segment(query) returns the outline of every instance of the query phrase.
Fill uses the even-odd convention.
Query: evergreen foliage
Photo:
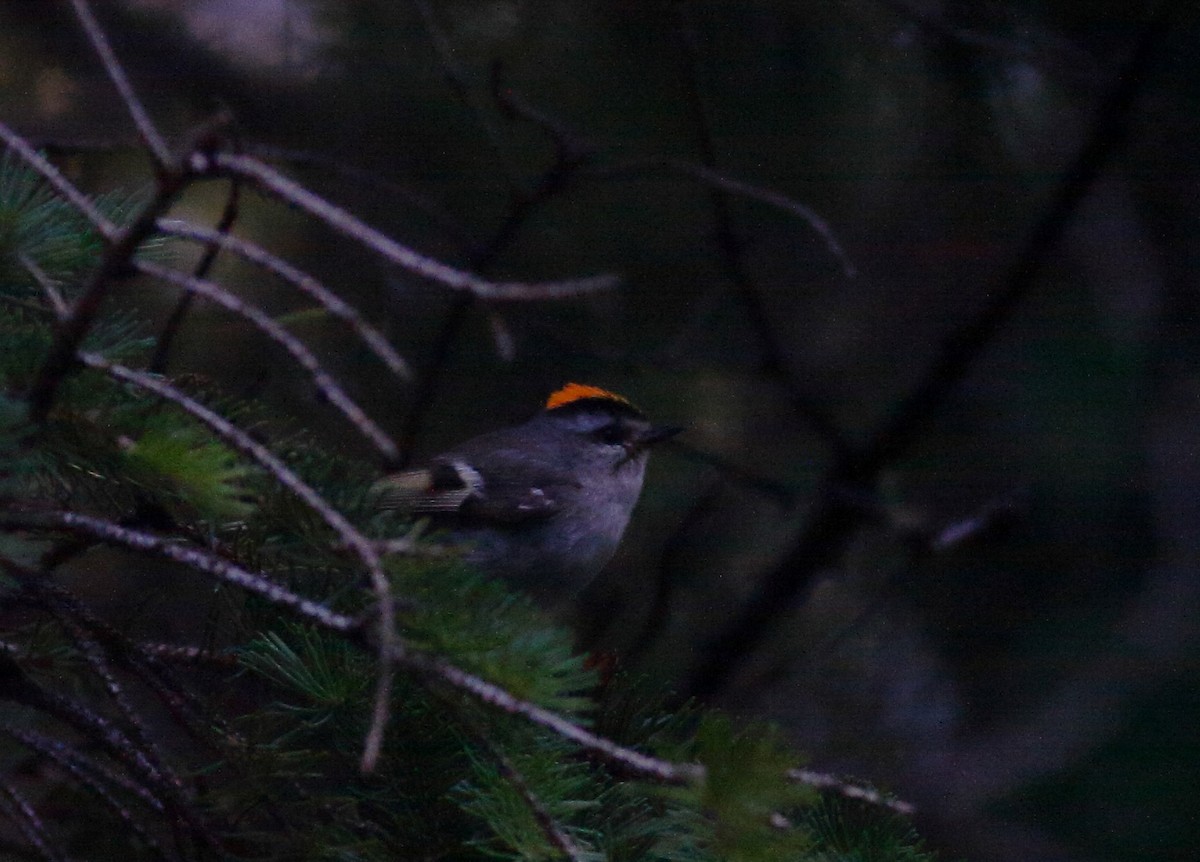
[[[0,164],[0,593],[6,630],[0,647],[0,822],[12,827],[0,851],[33,846],[32,855],[142,859],[216,858],[346,860],[438,859],[735,860],[915,860],[927,858],[907,825],[879,811],[829,805],[785,777],[798,758],[775,732],[693,709],[667,711],[627,679],[603,677],[534,606],[447,556],[423,555],[417,529],[375,515],[364,496],[372,471],[338,458],[253,405],[233,405],[195,379],[172,384],[247,429],[368,537],[413,536],[418,553],[385,557],[404,648],[443,661],[635,751],[703,767],[703,777],[679,786],[642,779],[545,727],[475,699],[435,677],[400,673],[394,686],[382,756],[370,775],[358,770],[378,672],[378,656],[360,636],[300,622],[270,598],[203,580],[207,603],[172,591],[205,571],[151,559],[128,546],[115,557],[77,534],[36,523],[49,510],[94,516],[206,552],[357,619],[373,610],[362,567],[315,512],[192,415],[90,367],[67,377],[46,423],[30,423],[24,400],[58,332],[46,290],[59,290],[69,304],[98,260],[103,244],[83,219],[9,155]],[[84,347],[107,360],[136,365],[152,345],[135,319],[111,312],[92,329]],[[151,609],[109,623],[95,599],[134,571],[154,573],[157,597]],[[184,652],[145,644],[179,628],[156,612],[208,619],[205,648]],[[100,202],[106,215],[121,224],[138,201],[113,197]],[[72,593],[60,586],[59,569],[70,574]]]

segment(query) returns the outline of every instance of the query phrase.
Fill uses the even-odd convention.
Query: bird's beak
[[[674,437],[686,429],[680,426],[673,426],[662,425],[658,426],[652,426],[637,438],[637,445],[639,449],[644,449]]]
[[[617,464],[614,471],[625,464],[633,461],[652,446],[673,437],[687,429],[677,426],[652,426],[624,444],[625,454]]]

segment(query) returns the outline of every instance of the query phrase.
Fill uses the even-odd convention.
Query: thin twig
[[[10,782],[0,780],[0,793],[8,802],[7,813],[27,842],[49,862],[65,862],[67,857],[51,844],[43,823],[25,797]]]
[[[492,69],[491,83],[494,97],[508,115],[532,123],[549,136],[555,149],[555,157],[528,192],[517,190],[513,181],[507,212],[487,243],[470,256],[470,265],[473,270],[486,272],[514,240],[529,218],[564,189],[575,171],[584,161],[584,149],[575,145],[576,138],[559,123],[540,122],[542,115],[530,116],[528,103],[503,83],[500,63],[494,63]],[[462,293],[454,299],[432,344],[429,360],[417,388],[400,434],[402,463],[407,463],[414,452],[425,416],[432,404],[455,343],[477,299],[489,298],[470,293]],[[493,312],[493,333],[504,329]]]
[[[71,763],[77,771],[88,774],[94,781],[107,783],[135,797],[152,810],[160,814],[166,811],[165,805],[144,786],[104,765],[100,762],[59,739],[51,738],[34,731],[5,724],[0,726],[0,730],[17,740],[23,745],[36,751],[62,765]]]
[[[34,591],[43,603],[49,603],[69,614],[72,619],[83,625],[114,661],[133,674],[160,699],[178,723],[197,738],[202,738],[194,730],[198,727],[208,728],[214,726],[227,736],[231,734],[219,717],[213,716],[197,696],[175,679],[170,669],[161,661],[156,653],[145,645],[134,643],[121,632],[92,613],[65,588],[44,578],[38,580]],[[61,565],[64,560],[63,552],[57,548],[42,556],[43,571],[51,571],[52,565]],[[71,549],[72,553],[81,552],[89,543],[78,542]]]
[[[0,726],[0,731],[7,733],[26,747],[49,760],[69,774],[81,785],[102,802],[157,858],[165,860],[179,860],[178,856],[165,850],[149,831],[122,801],[118,800],[96,777],[95,763],[91,763],[93,771],[84,768],[83,763],[88,762],[86,758],[63,743],[26,731],[8,726]],[[132,789],[145,790],[133,784]]]
[[[580,172],[581,177],[607,177],[653,173],[672,173],[687,177],[711,188],[766,205],[797,217],[806,223],[820,238],[829,252],[837,261],[846,278],[857,278],[858,269],[838,239],[831,225],[811,207],[775,189],[759,186],[728,176],[706,165],[675,158],[648,156],[611,163],[586,166]]]
[[[794,768],[787,771],[787,777],[792,781],[822,790],[833,791],[846,798],[857,800],[875,806],[885,808],[903,816],[911,816],[916,813],[916,807],[910,803],[888,795],[868,786],[847,782],[833,775],[802,768]]]
[[[69,309],[58,290],[56,286],[46,273],[38,266],[36,262],[22,251],[17,257],[19,262],[33,278],[38,285],[57,318],[62,319],[69,313]]]
[[[261,162],[248,156],[218,153],[211,156],[193,154],[192,165],[196,172],[241,177],[251,182],[260,190],[284,202],[295,206],[339,232],[373,251],[385,259],[421,277],[484,299],[496,301],[528,301],[567,298],[615,288],[620,282],[616,275],[604,275],[559,281],[530,283],[490,281],[423,255],[401,244]]]
[[[85,365],[105,372],[116,379],[139,387],[175,404],[205,424],[222,439],[255,461],[317,514],[355,554],[367,570],[376,601],[379,625],[378,638],[380,657],[373,717],[364,746],[363,767],[366,772],[373,769],[381,750],[392,682],[391,665],[383,659],[395,638],[395,611],[390,585],[374,545],[343,516],[265,447],[228,420],[161,380],[110,362],[95,354],[81,353],[79,358]],[[309,615],[324,616],[328,627],[350,630],[358,624],[334,613],[318,603],[303,599],[268,581],[238,568],[203,569],[267,597],[276,596],[272,601]],[[150,537],[148,549],[169,557],[174,551]],[[208,564],[220,558],[211,557]]]
[[[468,241],[466,228],[447,212],[425,197],[384,174],[374,170],[347,163],[324,153],[257,143],[245,145],[244,152],[264,161],[285,164],[294,168],[319,168],[324,176],[331,174],[370,189],[378,196],[383,191],[416,210],[432,224],[457,242],[464,243]]]
[[[105,33],[96,20],[86,0],[72,0],[72,5],[87,35],[126,107],[154,163],[156,171],[160,174],[168,173],[172,155],[167,145],[148,115],[132,87],[125,72],[116,57]]]
[[[398,449],[392,440],[345,391],[328,372],[308,347],[265,312],[241,299],[214,282],[198,278],[161,265],[145,261],[136,261],[131,265],[139,271],[172,283],[196,294],[247,320],[268,338],[285,349],[298,365],[308,372],[317,390],[372,444],[388,464],[394,464],[398,458]]]
[[[184,291],[179,297],[175,306],[164,324],[148,367],[151,372],[161,374],[166,370],[172,346],[195,297],[191,291]],[[223,237],[228,234],[237,218],[241,184],[237,177],[229,181],[229,187],[222,213],[215,230],[211,232],[215,237]],[[192,272],[193,278],[205,279],[216,259],[221,244],[218,239],[208,239],[204,251]],[[163,220],[159,219],[159,229]]]
[[[529,810],[546,840],[566,858],[572,862],[583,862],[585,855],[570,836],[554,817],[530,786],[524,776],[507,755],[489,739],[484,728],[473,727],[475,735],[494,761],[500,774],[518,794]]]
[[[44,604],[50,612],[66,630],[94,677],[101,682],[110,699],[124,719],[128,737],[167,784],[190,801],[194,801],[192,792],[166,762],[158,745],[150,738],[144,722],[126,695],[124,688],[114,675],[102,648],[63,604],[55,601],[53,595],[39,590],[35,579],[25,583]]]
[[[390,656],[397,666],[433,682],[443,684],[467,694],[482,703],[509,715],[519,716],[580,746],[589,753],[634,777],[674,785],[690,785],[702,782],[707,774],[702,764],[694,763],[678,763],[657,758],[622,746],[573,723],[560,715],[516,696],[507,690],[463,670],[438,657],[407,650],[399,641],[393,648]]]
[[[412,371],[408,364],[396,351],[381,332],[365,320],[360,313],[316,279],[258,245],[237,236],[212,230],[174,219],[160,219],[158,227],[161,232],[193,241],[214,244],[272,273],[315,300],[333,316],[346,323],[374,355],[397,377],[406,382],[412,379]]]
[[[510,191],[513,184],[513,171],[507,163],[506,153],[502,145],[500,132],[490,118],[487,109],[473,93],[466,76],[454,57],[453,49],[448,38],[438,22],[434,10],[428,0],[412,0],[421,18],[431,44],[441,64],[444,77],[457,98],[468,110],[483,132],[483,136],[497,164],[504,168],[503,172],[510,185]]]
[[[716,157],[709,110],[701,85],[699,34],[690,19],[685,1],[673,5],[677,16],[679,37],[685,63],[685,93],[692,116],[703,170],[690,172],[692,176],[705,179],[710,189],[710,199],[720,260],[726,275],[742,302],[763,351],[763,371],[783,383],[789,394],[789,400],[795,413],[818,434],[839,459],[847,457],[851,445],[832,417],[806,393],[790,367],[787,353],[769,313],[760,289],[746,263],[744,242],[736,227],[728,198],[733,182],[717,182]],[[821,222],[826,234],[832,239],[832,232]],[[738,191],[744,194],[748,189],[743,186]]]

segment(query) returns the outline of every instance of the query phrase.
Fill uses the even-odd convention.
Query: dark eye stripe
[[[611,423],[598,429],[595,433],[596,438],[601,442],[610,445],[619,445],[624,442],[625,436],[624,429],[617,423]]]

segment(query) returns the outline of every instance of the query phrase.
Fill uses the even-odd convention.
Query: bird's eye
[[[596,438],[602,443],[608,445],[620,445],[624,442],[625,436],[624,431],[618,423],[611,423],[600,428],[595,432]]]

